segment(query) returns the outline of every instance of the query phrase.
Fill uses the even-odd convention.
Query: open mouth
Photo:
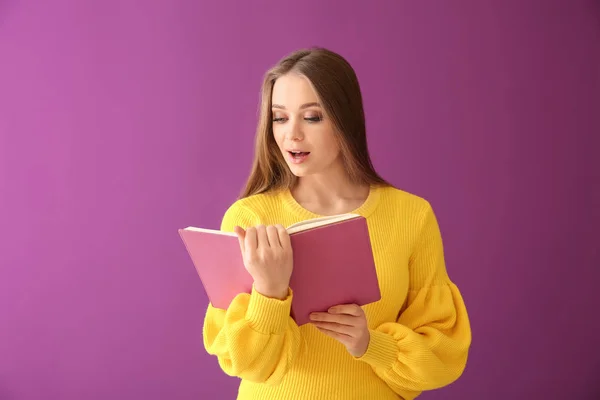
[[[311,152],[307,152],[291,151],[287,151],[294,157],[301,157],[309,154]]]
[[[305,160],[310,153],[311,152],[292,151],[288,151],[288,155],[289,154],[292,161],[297,162],[301,162]]]

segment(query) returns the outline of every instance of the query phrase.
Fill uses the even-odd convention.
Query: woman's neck
[[[299,178],[296,184],[291,190],[292,195],[299,204],[306,209],[316,214],[323,215],[330,215],[347,213],[357,208],[364,203],[368,196],[371,188],[367,185],[361,185],[352,183],[345,172],[342,174],[325,174],[313,175]]]

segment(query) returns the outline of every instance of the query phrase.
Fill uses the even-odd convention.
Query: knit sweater
[[[221,368],[226,374],[241,378],[237,399],[302,400],[368,399],[372,400],[413,399],[424,391],[440,388],[454,382],[464,370],[471,341],[470,324],[464,302],[458,288],[450,279],[446,270],[441,236],[436,217],[428,201],[420,197],[392,187],[372,187],[366,201],[354,211],[367,219],[382,299],[362,307],[366,315],[370,332],[370,342],[364,355],[354,358],[340,342],[322,333],[311,324],[298,327],[290,316],[293,291],[283,300],[265,297],[256,291],[238,295],[226,310],[208,305],[203,328],[204,345],[208,353],[216,357]],[[232,231],[236,225],[244,228],[261,224],[280,224],[287,226],[306,219],[319,217],[296,202],[288,190],[250,196],[239,200],[229,207],[222,220],[221,231]]]

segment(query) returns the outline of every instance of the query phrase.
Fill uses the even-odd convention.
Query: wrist
[[[263,285],[255,282],[254,284],[254,288],[257,292],[266,297],[281,300],[285,300],[289,294],[289,289],[287,285],[285,288],[279,287],[271,287],[267,285]]]
[[[398,345],[398,341],[390,334],[376,330],[370,330],[370,337],[365,354],[356,358],[376,368],[389,369],[397,361],[399,352]]]
[[[258,292],[254,286],[252,292],[245,315],[245,318],[253,329],[258,332],[266,334],[282,334],[287,328],[291,313],[292,293],[290,289],[290,296],[283,300],[267,297]]]
[[[357,344],[356,347],[350,350],[350,354],[354,357],[356,358],[360,358],[366,353],[370,343],[370,331],[371,330],[367,329],[366,330],[360,337],[360,339]]]

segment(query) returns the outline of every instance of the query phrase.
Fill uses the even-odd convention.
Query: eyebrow
[[[301,104],[300,109],[303,109],[311,107],[321,107],[321,105],[317,102],[311,102],[309,103]],[[286,108],[285,106],[277,104],[272,104],[272,108],[275,108],[285,110]]]

